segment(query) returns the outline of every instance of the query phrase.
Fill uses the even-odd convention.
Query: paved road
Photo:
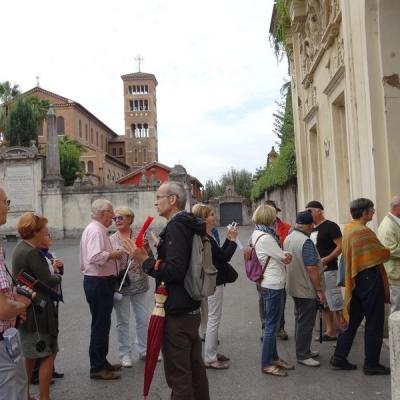
[[[241,251],[237,251],[233,261],[240,275],[238,282],[225,288],[224,309],[220,331],[221,351],[231,357],[231,368],[225,371],[209,371],[208,376],[210,384],[211,398],[215,400],[241,399],[246,400],[262,400],[266,399],[283,400],[318,399],[341,400],[390,399],[390,377],[365,377],[360,369],[350,372],[329,370],[328,361],[333,349],[332,343],[315,343],[314,348],[320,351],[322,367],[318,368],[309,368],[296,364],[296,371],[290,371],[289,377],[283,378],[266,376],[260,373],[260,326],[258,317],[257,298],[254,285],[244,276]],[[122,380],[109,382],[89,380],[88,346],[90,327],[90,315],[84,296],[81,276],[78,265],[78,255],[79,249],[77,240],[64,240],[55,244],[54,248],[58,257],[63,259],[65,263],[64,291],[65,303],[60,305],[60,352],[56,360],[57,370],[65,372],[65,378],[56,382],[52,388],[52,398],[59,400],[85,399],[108,400],[112,399],[127,400],[141,399],[143,379],[144,362],[135,359],[134,368],[122,371]],[[287,326],[290,338],[287,342],[279,342],[279,353],[282,358],[294,362],[293,319],[293,303],[289,298],[286,312]],[[160,363],[155,374],[150,399],[169,400],[169,392],[164,379],[162,366]],[[362,367],[363,339],[360,331],[349,359]],[[115,322],[113,323],[110,342],[110,362],[118,362]],[[250,234],[250,228],[241,228],[240,240],[245,243]],[[382,352],[382,362],[389,366],[388,349],[384,348]],[[8,243],[8,257],[16,243]],[[152,300],[149,293],[149,307]],[[35,386],[32,393],[37,393]]]

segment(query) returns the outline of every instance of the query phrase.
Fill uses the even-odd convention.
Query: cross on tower
[[[141,68],[141,62],[145,59],[140,55],[138,55],[135,59],[138,63],[138,72],[141,72],[140,66]]]
[[[36,77],[37,85],[35,86],[40,87],[39,79],[40,77],[37,73]]]

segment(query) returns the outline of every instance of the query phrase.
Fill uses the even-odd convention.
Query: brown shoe
[[[121,370],[122,366],[119,362],[118,364],[111,364],[106,367],[107,370],[109,371],[113,371],[113,372]]]
[[[96,372],[90,373],[90,378],[92,379],[111,380],[119,379],[120,377],[120,375],[116,374],[113,372],[107,369],[103,369],[103,370]]]

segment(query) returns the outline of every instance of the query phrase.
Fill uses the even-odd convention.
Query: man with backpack
[[[206,235],[206,224],[184,210],[186,203],[186,193],[184,188],[180,183],[168,181],[161,185],[157,192],[155,205],[159,215],[167,219],[167,224],[160,234],[160,240],[157,247],[158,259],[149,256],[145,250],[136,247],[132,252],[133,257],[139,262],[145,272],[156,279],[156,286],[164,282],[168,292],[168,298],[165,304],[166,317],[165,322],[163,347],[164,367],[167,384],[172,390],[171,400],[209,400],[209,390],[205,367],[201,356],[202,346],[198,332],[200,323],[200,301],[192,299],[186,290],[184,283],[187,272],[189,268],[192,250],[193,238],[195,234],[202,236]]]

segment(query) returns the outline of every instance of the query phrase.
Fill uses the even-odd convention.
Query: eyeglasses
[[[10,208],[11,200],[10,199],[8,199],[4,200],[4,201],[8,208],[9,206]]]
[[[175,197],[179,198],[179,196],[175,194],[169,194],[167,195],[158,195],[156,196],[156,200],[159,200],[163,198],[167,198],[173,196],[177,196]]]
[[[118,216],[114,216],[112,219],[114,222],[121,221],[125,218],[124,217],[123,215],[116,215]]]

